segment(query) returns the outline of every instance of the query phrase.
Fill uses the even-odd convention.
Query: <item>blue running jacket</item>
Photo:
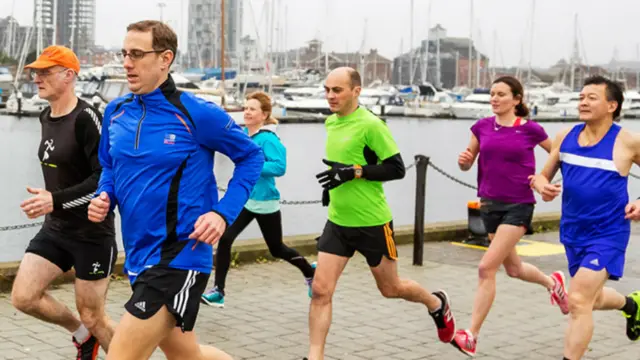
[[[262,150],[249,138],[226,112],[214,104],[178,90],[170,75],[168,80],[151,93],[140,95],[128,94],[109,103],[105,111],[98,157],[103,168],[97,193],[105,192],[110,196],[112,211],[117,204],[121,217],[123,241],[126,255],[125,267],[132,283],[145,269],[158,265],[210,274],[212,266],[212,246],[187,238],[193,232],[196,219],[212,210],[224,218],[228,226],[233,223],[248,199],[260,175],[264,161]],[[215,151],[230,157],[235,165],[233,176],[223,199],[218,199],[217,183],[213,171]]]

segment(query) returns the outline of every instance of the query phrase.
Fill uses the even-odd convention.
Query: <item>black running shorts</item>
[[[343,227],[328,220],[322,234],[318,240],[317,248],[319,252],[323,252],[345,257],[352,257],[356,251],[360,252],[366,259],[369,266],[374,267],[378,266],[384,256],[391,260],[397,260],[397,251],[394,238],[393,225],[392,221],[383,225],[367,227]]]
[[[75,277],[82,280],[93,281],[103,279],[111,275],[115,264],[118,252],[115,236],[100,235],[105,238],[101,241],[95,241],[89,242],[76,240],[62,233],[49,229],[42,228],[30,242],[25,252],[34,254],[43,257],[60,268],[63,272],[67,272],[73,267],[75,270]]]
[[[523,226],[526,230],[526,234],[532,234],[533,232],[531,225],[534,209],[534,204],[520,203],[508,203],[482,198],[480,212],[487,233],[491,234],[495,234],[500,224],[501,225]]]
[[[183,332],[193,331],[200,305],[200,297],[205,291],[210,274],[201,273],[196,271],[176,269],[163,266],[154,266],[141,273],[132,285],[133,293],[130,299],[125,305],[125,309],[134,316],[142,320],[146,320],[154,315],[164,306],[176,318],[176,326],[181,328]]]

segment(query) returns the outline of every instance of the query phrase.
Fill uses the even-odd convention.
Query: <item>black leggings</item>
[[[233,243],[236,238],[249,224],[254,218],[256,219],[266,243],[272,256],[276,258],[280,258],[297,267],[307,279],[314,276],[314,270],[307,260],[295,250],[288,247],[283,243],[281,212],[279,211],[268,214],[256,214],[244,208],[235,221],[225,232],[220,239],[216,250],[215,267],[215,284],[220,292],[224,291],[226,277],[230,266],[231,248]]]

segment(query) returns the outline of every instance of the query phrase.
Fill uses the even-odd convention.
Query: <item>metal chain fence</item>
[[[460,185],[473,190],[478,190],[477,186],[466,182],[447,172],[429,160],[428,165],[438,172],[439,174]],[[18,230],[36,227],[43,225],[44,222],[35,222],[33,223],[4,226],[0,226],[0,232]],[[281,200],[279,204],[292,206],[299,205],[309,205],[320,204],[322,200]],[[409,170],[416,166],[416,161],[405,167],[405,170]],[[635,179],[640,179],[640,176],[632,173],[628,175]],[[551,182],[555,184],[562,182],[562,178],[561,177]],[[227,189],[219,186],[218,190],[225,193]]]
[[[478,189],[477,186],[468,183],[448,173],[447,172],[430,161],[428,164],[431,167],[439,173],[454,182],[471,189],[476,190]],[[555,184],[562,182],[562,177],[560,177],[550,183]]]

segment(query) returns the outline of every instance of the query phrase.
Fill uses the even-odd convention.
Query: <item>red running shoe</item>
[[[433,295],[439,298],[442,304],[440,308],[434,312],[428,312],[436,324],[439,340],[445,343],[450,343],[454,338],[456,329],[455,320],[450,307],[450,301],[446,292],[441,290],[433,293]]]
[[[468,356],[473,357],[476,355],[476,349],[477,341],[473,335],[469,330],[458,330],[455,335],[454,341],[453,339],[452,344],[457,348],[463,353]]]
[[[569,313],[568,295],[566,291],[564,274],[560,271],[556,271],[550,275],[554,282],[554,286],[550,292],[552,305],[558,305],[560,308],[562,313],[565,315]]]

